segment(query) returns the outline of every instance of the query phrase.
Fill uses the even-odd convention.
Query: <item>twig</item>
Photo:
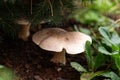
[[[49,6],[50,4],[51,13],[52,17],[54,15],[53,11],[53,7],[50,0],[48,0]]]

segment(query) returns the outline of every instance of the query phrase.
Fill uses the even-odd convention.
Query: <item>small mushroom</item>
[[[52,51],[56,52],[52,59],[50,60],[55,63],[59,63],[66,64],[66,60],[65,53],[66,52],[69,54],[76,54],[81,53],[85,51],[85,45],[86,41],[88,41],[92,42],[92,41],[91,37],[83,33],[79,32],[74,32],[76,31],[70,32],[69,32],[63,29],[59,28],[46,28],[48,29],[44,29],[35,33],[32,38],[33,42],[43,49],[50,51]]]
[[[18,37],[23,40],[26,41],[27,41],[30,34],[30,29],[29,31],[31,24],[28,20],[27,20],[23,18],[16,20],[16,23],[20,25],[20,30],[18,34]]]

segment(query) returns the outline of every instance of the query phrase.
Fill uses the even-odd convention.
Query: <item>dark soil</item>
[[[70,66],[70,62],[75,61],[80,63],[81,64],[86,64],[85,61],[85,57],[84,59],[83,54],[73,55],[66,55],[67,59],[67,64],[65,65],[61,65],[55,64],[51,62],[50,61],[53,55],[53,52],[46,51],[40,48],[31,41],[31,39],[25,42],[21,40],[17,39],[12,39],[6,38],[5,40],[5,37],[3,41],[0,45],[0,64],[2,64],[13,69],[17,75],[20,79],[21,80],[79,80],[80,74]]]

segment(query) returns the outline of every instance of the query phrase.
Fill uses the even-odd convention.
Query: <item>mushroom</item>
[[[27,20],[23,18],[16,20],[16,23],[20,25],[20,30],[18,34],[18,36],[19,38],[25,40],[23,41],[27,41],[30,34],[30,31],[29,31],[31,23]]]
[[[81,53],[85,51],[85,45],[86,41],[88,41],[92,42],[92,41],[91,37],[83,33],[74,31],[73,32],[69,32],[63,29],[59,28],[46,28],[48,29],[44,29],[35,33],[32,38],[33,42],[43,49],[50,51],[52,51],[56,52],[55,54],[51,60],[51,61],[55,63],[59,63],[66,64],[66,60],[65,53],[66,52],[69,54],[76,54]]]

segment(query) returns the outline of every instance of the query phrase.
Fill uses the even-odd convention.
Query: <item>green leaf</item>
[[[89,30],[85,28],[80,27],[80,29],[79,27],[80,31],[86,34],[89,34],[90,36],[90,30]]]
[[[79,31],[79,29],[75,24],[74,27],[75,31]]]
[[[119,53],[117,51],[109,52],[102,46],[101,45],[98,49],[98,51],[104,54],[109,55],[114,55]]]
[[[5,67],[2,65],[0,65],[0,69],[3,68]]]
[[[113,58],[114,58],[116,67],[120,70],[120,55],[118,54],[114,55]]]
[[[75,24],[74,27],[75,31],[79,31],[85,33],[85,34],[89,34],[90,36],[90,30],[86,29],[87,28],[77,27]]]
[[[97,76],[100,76],[103,72],[104,71],[100,71],[96,72],[95,73],[93,72],[83,73],[80,78],[80,80],[91,80]]]
[[[118,52],[119,54],[119,45],[116,45],[112,44],[112,49],[114,52]]]
[[[94,63],[95,61],[94,69],[96,69],[103,65],[106,61],[106,56],[102,54],[98,54],[95,58]]]
[[[107,55],[111,55],[111,53],[110,53],[102,46],[101,45],[98,49],[98,51],[102,53]]]
[[[79,72],[87,72],[87,70],[86,69],[76,62],[71,62],[70,64],[73,68]]]
[[[85,49],[86,53],[86,56],[89,68],[90,69],[88,70],[93,69],[94,64],[93,57],[91,52],[91,48],[90,43],[91,42],[87,41],[85,46],[86,50]]]
[[[111,42],[104,38],[103,37],[101,42],[104,44],[105,44],[110,47],[112,46],[112,43]]]
[[[105,27],[100,27],[99,30],[100,34],[106,39],[109,40],[111,36],[110,33],[109,33],[107,28]]]
[[[111,38],[111,42],[114,44],[119,45],[120,43],[120,38],[118,34],[117,33],[113,33]]]
[[[84,24],[90,24],[91,26],[91,23],[98,22],[101,20],[101,17],[103,21],[103,16],[96,11],[95,10],[85,9],[81,10],[83,11],[76,11],[76,15],[75,13],[74,18]]]
[[[98,10],[99,11],[103,13],[108,13],[113,6],[114,8],[114,0],[113,2],[110,0],[95,0],[94,3],[94,5],[92,5],[93,8]],[[106,6],[106,7],[105,8],[105,6]]]
[[[8,68],[4,67],[2,68],[0,68],[0,80],[16,80],[16,77],[12,70]]]
[[[107,27],[101,27],[100,26],[99,31],[103,38],[102,40],[103,42],[104,43],[109,46],[113,46],[112,45],[116,46],[117,44],[117,47],[120,43],[120,38],[118,34],[114,31],[110,33],[110,29]]]
[[[108,71],[106,72],[105,72],[102,74],[101,75],[105,77],[111,78],[111,80],[120,80],[120,77],[118,75],[111,71],[110,72]]]

